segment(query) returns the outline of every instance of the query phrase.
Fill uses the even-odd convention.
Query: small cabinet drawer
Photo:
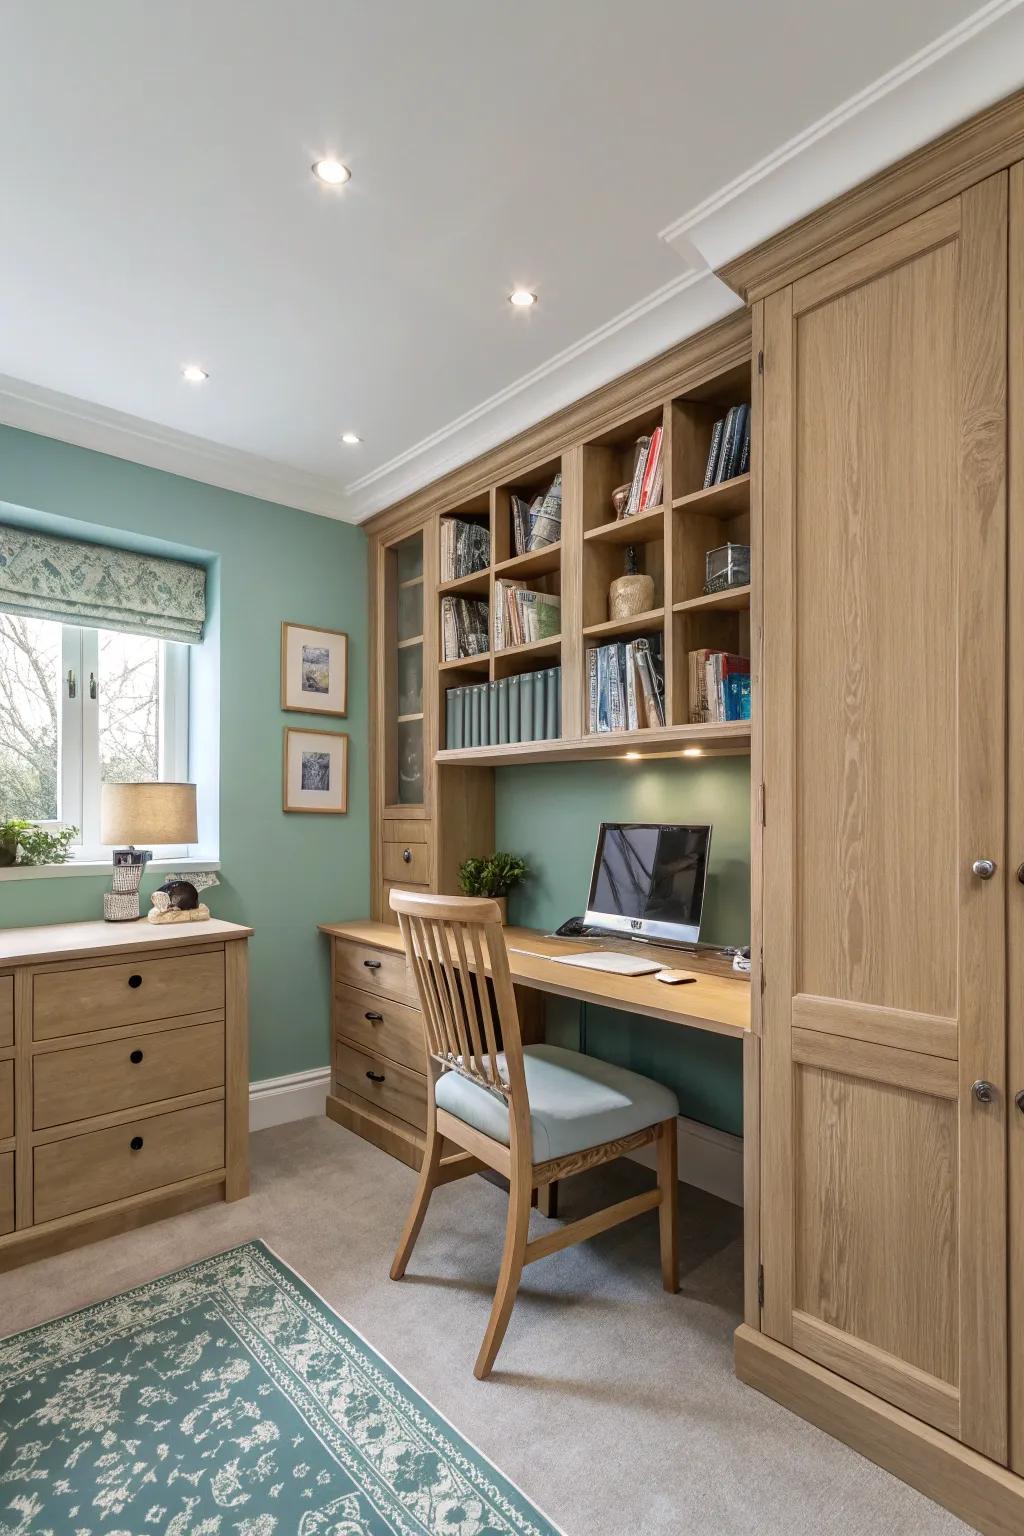
[[[407,965],[404,953],[378,949],[352,941],[335,939],[335,978],[336,982],[388,997],[411,1006],[419,1006],[413,979]]]
[[[429,841],[430,822],[424,819],[386,818],[382,820],[382,837],[385,842],[396,843],[425,843]]]
[[[197,1012],[223,1010],[225,993],[223,949],[195,954],[130,960],[123,963],[39,973],[33,980],[33,1038],[41,1041],[101,1029],[159,1020]]]
[[[112,1128],[71,1137],[35,1147],[33,1168],[34,1222],[41,1223],[153,1190],[224,1166],[224,1105],[220,1101],[124,1123]]]
[[[0,1154],[0,1236],[14,1231],[14,1154],[9,1152]]]
[[[0,1047],[13,1045],[14,1040],[14,979],[12,975],[0,976]]]
[[[382,845],[382,872],[384,880],[402,885],[430,885],[430,852],[428,844],[417,842],[397,842],[385,841]]]
[[[0,1141],[14,1136],[14,1062],[10,1060],[0,1061]]]
[[[384,998],[346,988],[338,988],[334,1003],[334,1031],[350,1044],[425,1073],[426,1059],[422,1014],[417,1010]]]
[[[124,1038],[118,1041],[36,1053],[33,1072],[34,1126],[37,1130],[224,1085],[224,1024],[219,1021]]]
[[[357,1050],[341,1041],[335,1041],[335,1077],[340,1086],[364,1100],[379,1106],[422,1132],[426,1127],[426,1080],[424,1075],[393,1063],[381,1057]]]

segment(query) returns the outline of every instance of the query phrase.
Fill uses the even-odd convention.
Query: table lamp
[[[103,895],[103,920],[110,922],[134,921],[140,917],[139,889],[145,865],[152,857],[152,849],[136,847],[136,843],[161,845],[176,844],[194,844],[197,840],[196,789],[194,783],[123,783],[103,784],[101,790],[101,843],[114,846],[112,891]]]

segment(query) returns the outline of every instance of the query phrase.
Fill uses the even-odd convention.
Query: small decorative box
[[[704,589],[705,595],[748,584],[750,580],[750,546],[741,544],[729,543],[706,553],[706,579]]]

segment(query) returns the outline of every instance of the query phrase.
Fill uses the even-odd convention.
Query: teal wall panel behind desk
[[[714,826],[702,938],[721,945],[747,945],[750,931],[750,788],[749,759],[709,759],[697,762],[671,759],[509,767],[496,770],[496,846],[525,856],[534,877],[510,898],[510,922],[549,929],[584,909],[600,821],[709,822]],[[741,1042],[591,1006],[586,1015],[586,1048],[590,1053],[647,1074],[672,1086],[679,1095],[682,1115],[736,1135],[742,1134]],[[570,1046],[577,1044],[579,1009],[564,1000],[548,1000],[548,1036]]]
[[[262,1079],[325,1066],[329,1063],[329,970],[327,946],[316,932],[317,922],[364,916],[369,908],[369,855],[367,737],[367,568],[365,536],[359,528],[20,431],[0,426],[0,519],[34,522],[52,532],[143,548],[158,542],[204,553],[209,562],[215,636],[220,648],[220,885],[208,898],[214,915],[251,925],[252,1078]],[[350,642],[348,719],[308,716],[280,711],[280,627],[282,620],[348,631]],[[342,816],[285,814],[282,809],[282,729],[290,725],[349,733],[349,814]],[[101,917],[101,893],[110,886],[107,874],[49,874],[43,878],[0,880],[0,928]],[[142,887],[145,896],[164,876],[149,876]]]

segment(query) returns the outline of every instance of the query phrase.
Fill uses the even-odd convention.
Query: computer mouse
[[[667,968],[656,973],[655,979],[668,984],[680,984],[694,982],[698,979],[695,973],[676,969]]]

